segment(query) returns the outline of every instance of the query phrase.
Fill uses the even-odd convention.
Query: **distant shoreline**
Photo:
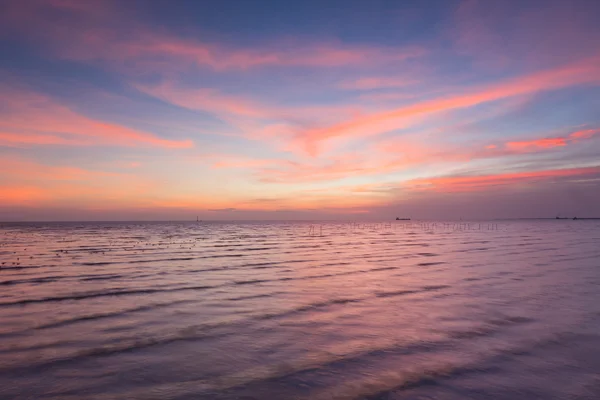
[[[130,224],[159,223],[179,223],[202,224],[225,223],[405,223],[409,222],[414,223],[445,222],[463,222],[461,223],[474,222],[505,221],[530,221],[534,220],[555,221],[567,221],[600,220],[600,217],[577,217],[576,219],[563,217],[559,218],[545,217],[518,217],[518,218],[464,219],[401,219],[397,220],[393,219],[387,220],[378,219],[368,220],[320,220],[316,219],[288,220],[202,220],[198,221],[192,220],[113,220],[64,221],[55,220],[41,221],[20,221],[16,220],[10,221],[0,221],[0,225],[3,224],[89,224],[93,223],[98,224]]]

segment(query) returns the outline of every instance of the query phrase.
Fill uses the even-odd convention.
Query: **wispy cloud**
[[[137,203],[143,203],[142,199],[155,187],[149,184],[148,179],[140,177],[130,173],[119,173],[111,171],[88,169],[71,165],[69,163],[53,164],[42,163],[29,158],[11,156],[0,159],[0,188],[2,195],[0,199],[0,206],[16,205],[21,204],[40,207],[64,204],[74,204],[98,207],[113,205],[117,207]]]
[[[14,60],[0,65],[0,186],[0,206],[24,204],[37,207],[66,207],[80,202],[83,209],[102,208],[181,210],[181,215],[203,209],[207,214],[239,217],[267,212],[292,212],[365,213],[388,202],[402,202],[408,195],[440,202],[440,193],[482,192],[496,188],[536,189],[556,181],[589,185],[599,174],[592,161],[599,137],[596,96],[600,80],[600,58],[597,47],[598,31],[590,30],[592,17],[561,1],[549,0],[542,9],[465,0],[449,15],[435,16],[441,35],[390,36],[383,40],[377,34],[360,30],[340,38],[335,28],[302,33],[300,24],[286,34],[265,35],[272,30],[287,32],[280,27],[266,26],[262,32],[243,38],[239,32],[223,32],[210,26],[196,26],[187,19],[177,21],[155,14],[161,5],[148,6],[143,15],[137,13],[139,4],[113,1],[39,0],[8,0],[0,16],[0,39],[16,43],[7,51]]]
[[[495,187],[508,186],[513,186],[523,184],[534,184],[543,181],[548,181],[567,178],[580,178],[590,176],[597,176],[600,172],[600,166],[591,167],[562,169],[531,171],[486,175],[454,176],[426,178],[412,180],[406,183],[406,188],[410,190],[421,191],[458,192],[485,191]]]
[[[290,38],[257,47],[237,47],[220,43],[203,41],[196,38],[185,38],[162,31],[125,17],[120,3],[105,2],[91,3],[84,5],[69,1],[34,1],[25,6],[16,2],[9,3],[5,20],[13,29],[22,30],[25,22],[29,27],[36,26],[36,30],[26,30],[30,34],[38,33],[38,38],[46,42],[61,57],[73,60],[106,62],[113,63],[120,68],[129,68],[133,65],[149,70],[163,71],[192,66],[203,66],[217,71],[240,70],[263,67],[307,67],[314,68],[353,67],[363,65],[380,65],[422,56],[427,52],[422,47],[414,46],[404,48],[381,46],[344,44],[334,39],[308,42]],[[47,12],[62,13],[62,26],[54,26],[46,19]],[[76,35],[71,34],[73,28],[86,30]]]
[[[1,98],[6,107],[0,111],[0,144],[11,146],[52,145],[91,146],[95,145],[116,146],[150,146],[176,149],[193,147],[193,142],[189,140],[175,140],[162,138],[152,134],[113,123],[87,117],[76,112],[45,95],[24,90],[11,88],[3,91]]]
[[[538,151],[542,149],[548,149],[556,147],[562,147],[566,146],[570,143],[578,142],[584,139],[589,139],[600,132],[600,129],[587,129],[585,130],[580,130],[572,133],[564,137],[555,137],[521,141],[512,141],[505,144],[506,148],[518,152],[527,152]]]
[[[95,178],[124,176],[123,174],[112,172],[89,170],[74,166],[64,165],[46,165],[38,163],[28,159],[9,157],[4,157],[0,162],[0,170],[4,171],[1,175],[6,181],[8,179],[22,182],[57,181],[88,181]]]
[[[299,134],[297,139],[304,142],[307,151],[313,154],[317,152],[317,146],[318,142],[336,137],[342,137],[371,136],[396,129],[407,127],[417,118],[437,113],[472,107],[480,104],[511,97],[582,84],[600,84],[600,57],[594,57],[589,59],[566,66],[511,79],[506,81],[474,89],[467,93],[433,99],[390,110],[367,115],[326,127],[309,129]]]

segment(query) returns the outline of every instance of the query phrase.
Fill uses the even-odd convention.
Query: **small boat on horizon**
[[[555,219],[560,220],[578,220],[578,218],[576,216],[572,218],[568,217],[564,217],[556,216]],[[596,218],[592,218],[590,219],[594,219]]]
[[[402,218],[396,217],[396,219],[397,221],[402,220],[410,220],[410,218]]]

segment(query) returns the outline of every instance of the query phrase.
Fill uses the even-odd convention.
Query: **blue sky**
[[[283,218],[384,219],[399,213],[419,218],[552,216],[556,214],[599,215],[600,149],[600,29],[596,20],[600,7],[596,1],[375,1],[277,2],[131,1],[11,0],[2,3],[0,13],[0,99],[0,219],[188,219],[190,215],[211,219],[279,219]]]

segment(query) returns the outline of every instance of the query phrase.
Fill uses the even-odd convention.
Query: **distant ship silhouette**
[[[402,218],[396,217],[397,222],[399,220],[410,220],[410,218]]]
[[[557,220],[562,219],[568,220],[566,219],[578,220],[578,218],[576,216],[572,218],[568,217],[561,217],[557,215],[556,218]],[[598,219],[596,218],[586,218],[589,219]],[[584,219],[586,219],[585,217]]]

